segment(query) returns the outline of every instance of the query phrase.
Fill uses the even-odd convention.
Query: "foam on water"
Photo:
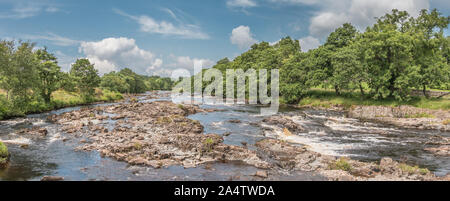
[[[32,140],[31,140],[27,138],[21,137],[17,137],[19,138],[12,139],[8,139],[6,140],[0,139],[3,143],[8,144],[24,145],[28,145],[32,144]]]

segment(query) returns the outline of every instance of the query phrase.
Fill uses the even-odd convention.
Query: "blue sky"
[[[13,0],[0,0],[0,38],[9,40],[20,39],[36,42],[38,47],[47,46],[59,59],[60,64],[65,71],[78,58],[89,58],[102,73],[129,67],[142,74],[168,76],[172,70],[179,68],[192,69],[194,62],[202,60],[204,67],[210,67],[218,60],[225,57],[233,58],[247,50],[251,44],[263,41],[274,42],[287,35],[299,40],[304,51],[319,46],[330,32],[345,22],[351,22],[361,30],[374,22],[374,17],[380,16],[393,8],[409,11],[414,16],[422,9],[438,8],[443,15],[450,15],[450,4],[444,0],[325,0],[151,0],[120,1],[64,0],[57,1],[49,0],[35,1]]]

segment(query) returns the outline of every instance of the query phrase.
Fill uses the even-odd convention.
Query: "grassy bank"
[[[20,111],[13,108],[11,103],[7,100],[4,94],[0,94],[0,120],[16,117],[25,116],[23,115],[34,113],[39,113],[53,110],[66,107],[89,104],[95,102],[107,102],[119,100],[123,99],[122,94],[118,92],[114,92],[106,89],[96,89],[95,95],[92,99],[88,100],[83,99],[79,93],[75,92],[69,92],[62,90],[56,91],[52,93],[52,100],[50,104],[47,104],[41,101],[32,101],[25,111]]]
[[[430,98],[432,99],[427,99],[424,97],[414,97],[408,101],[400,101],[393,99],[389,99],[377,100],[361,96],[358,92],[344,92],[341,96],[337,96],[334,91],[330,90],[320,89],[315,89],[308,92],[307,96],[299,102],[299,106],[307,106],[329,108],[335,106],[341,106],[347,108],[355,105],[374,106],[390,106],[394,107],[402,105],[408,105],[420,108],[433,109],[442,109],[446,110],[450,109],[450,97],[448,96],[438,99]]]

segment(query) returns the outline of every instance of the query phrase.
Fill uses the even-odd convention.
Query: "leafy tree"
[[[447,83],[450,79],[449,71],[450,73],[448,58],[445,58],[446,51],[448,51],[447,39],[444,37],[443,32],[448,26],[450,19],[449,17],[444,17],[435,9],[429,13],[425,10],[422,10],[420,16],[416,19],[411,19],[411,34],[414,38],[414,49],[413,51],[415,63],[418,67],[417,72],[414,77],[418,88],[422,88],[424,95],[428,97],[426,90],[428,86],[439,86],[444,83]]]
[[[126,82],[129,86],[129,91],[128,89],[127,93],[142,93],[146,91],[147,90],[146,87],[143,76],[137,74],[130,69],[128,68],[124,68],[118,73],[122,75],[123,75]]]
[[[349,66],[338,61],[345,59],[341,57],[345,55],[339,54],[341,48],[347,47],[352,43],[353,43],[357,35],[357,32],[354,26],[346,22],[342,27],[337,28],[335,31],[330,34],[324,46],[325,50],[319,53],[322,53],[321,57],[325,60],[323,68],[320,72],[322,78],[324,75],[329,84],[333,86],[337,95],[340,95],[342,89],[347,88],[350,80],[345,78],[351,70],[345,68]],[[348,49],[347,49],[341,53],[348,53]]]
[[[116,91],[118,92],[125,93],[130,91],[130,86],[127,82],[124,76],[120,74],[115,72],[110,72],[112,73],[105,74],[102,78],[100,85],[102,88],[106,88],[112,91]]]
[[[93,64],[90,63],[88,59],[78,59],[72,66],[71,71],[70,69],[70,74],[75,80],[78,88],[85,99],[88,100],[94,95],[95,91],[95,87],[97,87],[98,86],[100,82],[100,78],[98,74],[98,70],[95,69]]]
[[[364,90],[362,87],[362,83],[364,79],[365,74],[359,59],[357,49],[353,46],[347,46],[342,48],[341,48],[332,54],[331,62],[334,69],[333,75],[331,79],[336,91],[339,92],[340,89],[346,89],[349,85],[353,83],[358,86],[360,90],[362,95],[364,95]]]
[[[362,50],[364,57],[364,63],[369,68],[368,72],[370,76],[369,85],[375,98],[379,98],[394,97],[400,100],[405,99],[410,94],[409,90],[413,80],[405,76],[411,73],[412,66],[414,65],[412,53],[413,45],[413,39],[407,31],[408,24],[405,20],[409,16],[406,12],[393,10],[392,14],[387,14],[383,17],[379,18],[377,22],[373,27],[369,27],[362,36],[360,43],[364,44]]]
[[[14,42],[10,41],[1,41],[0,44],[0,85],[3,90],[6,90],[6,97],[9,101],[10,97],[10,93],[13,87],[13,83],[15,79],[14,74],[15,70],[14,72],[15,67],[12,58],[15,50],[14,49]]]
[[[29,104],[34,98],[33,93],[37,86],[38,80],[37,71],[37,67],[39,63],[34,53],[33,52],[34,44],[27,42],[22,42],[17,48],[14,52],[10,61],[10,72],[7,73],[12,77],[9,80],[11,88],[11,94],[13,99],[13,103],[15,107],[23,111],[27,111]]]
[[[61,68],[57,64],[57,58],[52,54],[48,52],[46,48],[35,51],[35,53],[40,62],[37,69],[38,74],[39,78],[39,90],[42,97],[46,103],[50,103],[51,97],[52,92],[56,91],[60,86],[62,75]]]

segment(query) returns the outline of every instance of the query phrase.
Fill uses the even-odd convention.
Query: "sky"
[[[316,48],[326,40],[327,35],[344,23],[350,22],[361,31],[374,23],[375,18],[383,15],[393,9],[406,10],[413,16],[417,16],[421,9],[431,9],[436,8],[445,16],[450,15],[450,3],[445,0],[279,0],[136,0],[123,1],[103,0],[0,0],[0,39],[5,40],[18,40],[36,42],[36,48],[46,47],[58,57],[59,64],[64,71],[68,71],[77,58],[88,58],[102,74],[128,67],[138,73],[148,75],[170,76],[172,71],[179,68],[193,70],[195,62],[202,62],[204,68],[212,67],[217,61],[225,57],[232,59],[249,49],[252,44],[264,41],[274,44],[281,38],[288,36],[299,40],[303,51]],[[444,34],[449,35],[448,28]]]

